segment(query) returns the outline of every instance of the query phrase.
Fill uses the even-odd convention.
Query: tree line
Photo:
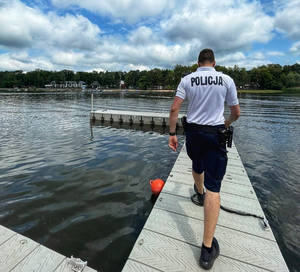
[[[169,69],[160,69],[156,68],[148,71],[132,70],[128,72],[123,71],[105,72],[99,72],[95,71],[91,72],[74,72],[73,70],[49,71],[38,69],[26,73],[21,70],[13,71],[0,71],[0,88],[11,88],[15,87],[22,88],[24,87],[41,88],[53,81],[57,83],[68,81],[84,81],[88,87],[96,80],[104,88],[119,88],[121,81],[124,81],[126,88],[134,88],[143,90],[152,89],[167,89],[174,90],[177,86],[183,76],[189,74],[197,69],[197,64],[189,66],[176,65],[173,70]],[[233,78],[238,89],[257,89],[280,90],[287,88],[300,87],[300,64],[296,63],[293,65],[288,65],[282,66],[278,64],[270,64],[257,67],[248,71],[244,68],[236,66],[232,68],[227,68],[223,66],[215,66],[216,70],[227,74]]]

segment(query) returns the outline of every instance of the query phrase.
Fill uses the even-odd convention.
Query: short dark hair
[[[204,49],[199,53],[198,62],[203,63],[209,62],[211,63],[215,61],[214,52],[210,49]]]

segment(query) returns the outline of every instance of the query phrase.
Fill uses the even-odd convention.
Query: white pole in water
[[[93,111],[93,94],[91,94],[91,111]]]

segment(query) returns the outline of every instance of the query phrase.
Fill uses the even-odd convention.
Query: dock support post
[[[93,111],[93,94],[91,94],[91,111]]]

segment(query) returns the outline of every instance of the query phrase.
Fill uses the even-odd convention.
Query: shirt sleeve
[[[228,88],[226,96],[226,102],[228,106],[235,106],[239,104],[239,101],[237,95],[237,90],[234,81],[230,78],[228,86]]]
[[[184,101],[186,97],[186,91],[184,87],[184,81],[182,77],[180,84],[179,82],[179,84],[177,88],[176,96],[177,96],[183,99]]]

